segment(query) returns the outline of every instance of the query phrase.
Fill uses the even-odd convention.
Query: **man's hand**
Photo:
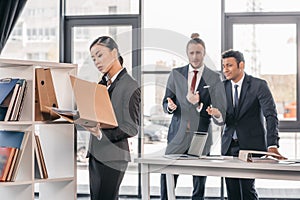
[[[174,103],[172,99],[168,97],[167,99],[168,103],[168,109],[171,111],[173,111],[177,109],[177,105]]]
[[[103,138],[102,137],[102,133],[100,127],[100,123],[97,123],[96,127],[84,127],[84,128],[99,139]]]
[[[278,156],[272,156],[280,160],[286,160],[287,158],[283,156],[279,153],[278,148],[274,147],[270,147],[269,149],[268,147],[268,152],[278,154]]]
[[[218,109],[211,106],[209,106],[209,108],[208,106],[206,110],[208,114],[215,117],[215,118],[219,118],[221,115],[221,113]]]
[[[200,96],[198,91],[195,92],[197,93],[194,93],[190,91],[189,91],[186,97],[189,102],[194,105],[199,103],[200,101]]]

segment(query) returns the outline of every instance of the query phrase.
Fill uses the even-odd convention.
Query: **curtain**
[[[27,0],[0,0],[0,55],[12,31],[15,24],[16,24],[17,20],[23,9],[25,5]]]

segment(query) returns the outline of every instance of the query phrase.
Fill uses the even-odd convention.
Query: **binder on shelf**
[[[9,173],[10,167],[11,169],[12,162],[16,152],[16,148],[10,147],[0,147],[0,181],[2,182],[7,181],[7,178]]]
[[[10,101],[12,97],[15,86],[17,83],[19,79],[17,78],[2,78],[4,79],[0,79],[0,121],[3,121],[5,118],[8,108]]]
[[[11,92],[14,88],[16,84],[19,79],[15,78],[3,78],[5,79],[0,79],[0,89],[1,93],[0,94],[0,103],[2,103]]]
[[[9,121],[11,115],[13,111],[13,108],[15,104],[18,93],[20,86],[19,84],[16,84],[12,93],[10,94],[12,94],[10,99],[6,114],[5,115],[4,121]]]
[[[13,158],[8,174],[6,181],[12,181],[13,172],[14,172],[16,165],[17,159],[20,153],[20,149],[16,148],[15,147],[15,152]]]
[[[37,121],[41,121],[54,120],[59,118],[59,116],[50,110],[45,107],[58,107],[55,90],[54,87],[50,68],[36,68],[35,71],[36,78],[35,93],[35,120]]]
[[[8,147],[21,148],[23,141],[23,137],[24,139],[25,132],[21,131],[5,130],[0,130],[0,146],[4,147]]]
[[[23,109],[25,98],[25,97],[27,93],[27,81],[25,80],[24,79],[21,85],[21,101],[20,105],[21,104],[19,108],[19,110],[17,114],[17,120],[21,119],[20,118],[20,115]]]
[[[118,125],[109,95],[106,86],[80,79],[74,76],[70,75],[70,78],[73,91],[78,109],[78,111],[70,110],[64,110],[52,107],[52,108],[48,107],[48,109],[56,113],[60,116],[68,121],[82,126],[91,127],[95,127],[99,122],[101,128],[113,128],[118,126]]]
[[[26,92],[27,87],[27,83],[25,79],[19,79],[16,84],[12,93],[12,97],[11,97],[7,111],[5,117],[4,121],[17,121],[19,120],[21,111],[24,103],[24,99]]]
[[[25,148],[26,147],[29,136],[29,132],[24,132],[24,134],[22,142],[20,147],[18,153],[16,160],[15,165],[13,169],[10,181],[15,181],[16,179],[17,174],[20,167],[20,164],[22,160]]]
[[[39,137],[38,135],[34,135],[35,138],[34,139],[35,143],[34,141],[35,160],[35,178],[39,178],[46,179],[48,178],[48,174],[45,161],[43,154],[43,153]]]

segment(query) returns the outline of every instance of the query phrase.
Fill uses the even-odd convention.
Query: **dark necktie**
[[[111,79],[108,78],[107,74],[104,74],[102,77],[102,81],[101,79],[100,84],[107,86],[109,86],[112,82],[111,83]]]
[[[237,115],[238,105],[238,99],[239,101],[238,96],[238,89],[237,89],[239,85],[235,84],[234,86],[235,90],[234,97],[234,112],[235,116]],[[237,140],[238,138],[237,139],[237,134],[235,130],[232,137],[234,139],[232,140]]]
[[[195,88],[197,79],[197,75],[198,71],[196,70],[192,71],[194,72],[194,75],[192,80],[190,89],[193,94],[195,92]]]
[[[197,79],[197,75],[198,71],[196,70],[192,71],[194,72],[194,76],[193,76],[190,88],[190,90],[194,95],[196,83]],[[187,127],[188,132],[190,129],[190,120],[188,120]]]
[[[234,108],[235,114],[238,108],[238,100],[239,102],[238,93],[238,86],[240,85],[235,84],[234,86],[235,90],[234,97]]]

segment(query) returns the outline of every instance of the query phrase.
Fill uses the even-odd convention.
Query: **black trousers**
[[[249,179],[229,178],[225,178],[228,200],[259,200],[258,195],[255,188],[255,179]],[[238,141],[232,141],[229,149],[226,155],[230,156],[234,156],[237,157],[239,152],[239,146]]]
[[[91,200],[117,200],[118,198],[119,188],[124,176],[126,168],[127,168],[128,164],[128,162],[124,161],[116,161],[103,163],[98,161],[93,156],[89,156],[89,168],[90,188],[90,192]]]
[[[192,200],[204,200],[205,186],[207,176],[193,176],[193,189]],[[168,200],[167,193],[166,175],[165,174],[161,174],[161,200]],[[176,188],[177,178],[178,180],[178,175],[174,175],[174,182]]]

